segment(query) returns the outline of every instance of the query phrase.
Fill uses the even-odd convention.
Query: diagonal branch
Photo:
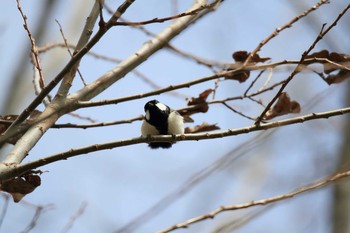
[[[244,65],[247,65],[250,61],[253,56],[259,52],[264,45],[265,45],[272,39],[279,35],[280,32],[288,28],[293,27],[291,26],[302,18],[306,16],[310,13],[316,10],[321,6],[324,4],[329,3],[329,0],[320,0],[318,3],[291,20],[282,26],[275,29],[275,31],[269,35],[269,36],[259,43],[259,45],[250,53],[248,57],[244,63]]]
[[[115,22],[114,25],[117,26],[138,26],[150,24],[155,23],[161,23],[179,18],[190,15],[195,15],[205,9],[210,9],[216,7],[219,1],[222,1],[220,0],[206,5],[202,5],[197,8],[186,12],[171,16],[162,18],[156,18],[149,20],[138,22]]]
[[[94,82],[86,86],[79,91],[68,96],[64,106],[60,105],[61,109],[65,107],[65,111],[72,111],[81,107],[78,101],[88,100],[94,97],[106,89],[115,82],[122,78],[130,71],[147,59],[150,56],[160,49],[174,37],[182,31],[189,25],[195,21],[197,17],[191,15],[177,19],[162,32],[158,36],[147,42],[136,52],[133,55],[121,62],[118,66],[101,77]],[[5,134],[0,136],[0,144],[5,143],[8,138],[12,137],[18,133],[17,131],[8,132],[10,128],[13,127],[21,116],[21,114],[9,128]],[[206,0],[196,0],[189,10],[197,8],[206,3]],[[92,41],[96,39],[95,35],[87,45],[72,58],[73,60],[84,50],[90,45]],[[113,20],[116,20],[116,16],[113,16],[106,25],[107,28],[110,24],[112,25]],[[101,29],[96,33],[99,34]],[[199,80],[199,82],[203,82],[203,80]],[[40,94],[46,90],[44,89]],[[213,77],[208,78],[212,79]]]
[[[35,40],[29,28],[27,21],[27,17],[23,12],[20,4],[20,0],[16,0],[17,2],[17,7],[23,19],[24,23],[23,25],[25,30],[27,31],[28,36],[30,40],[31,46],[31,51],[33,59],[32,58],[35,67],[37,70],[39,74],[39,82],[41,87],[45,86],[44,85],[44,79],[42,71],[41,63],[40,62],[38,50],[36,45]]]
[[[73,55],[79,52],[88,42],[91,36],[91,33],[98,17],[99,13],[100,6],[100,2],[99,1],[95,1],[95,2],[90,13],[88,17],[85,25],[73,54]],[[56,96],[62,97],[66,97],[71,87],[77,71],[80,64],[80,60],[73,65],[71,69],[65,76],[59,88]],[[61,26],[58,22],[56,19],[56,21],[60,28],[65,44],[66,44],[66,42]],[[83,83],[85,83],[84,80]]]
[[[18,164],[26,157],[29,152],[46,132],[62,115],[71,110],[69,107],[65,106],[64,95],[64,91],[56,96],[49,106],[38,117],[37,122],[30,127],[22,137],[18,140],[16,144],[7,155],[3,161],[5,163]],[[1,143],[4,143],[4,139],[17,132],[16,126],[25,120],[29,115],[49,92],[73,69],[80,60],[98,41],[107,31],[111,26],[111,25],[106,28],[100,28],[96,35],[91,39],[89,43],[76,54],[54,80],[45,88],[42,91],[29,106],[17,118],[0,138]],[[117,13],[111,17],[110,21],[118,19],[121,15],[134,1],[128,0],[117,9]],[[7,169],[7,166],[0,164],[0,172]]]
[[[84,101],[89,100],[93,98],[102,92],[110,86],[122,78],[128,73],[139,65],[156,52],[160,49],[164,47],[168,42],[185,29],[194,21],[197,19],[198,15],[190,15],[175,19],[168,27],[152,39],[143,44],[141,48],[132,55],[122,61],[119,65],[102,76],[94,82],[68,97],[73,104],[77,101]],[[196,9],[200,7],[206,3],[206,0],[195,0],[189,11]],[[75,106],[79,108],[79,105]]]
[[[13,123],[0,138],[7,135],[9,132],[13,131],[14,127],[18,125],[24,121],[38,106],[43,100],[60,82],[71,70],[74,65],[78,63],[81,59],[102,37],[112,26],[112,22],[118,19],[135,0],[126,0],[117,10],[114,14],[106,25],[106,27],[99,29],[95,35],[80,51],[76,53],[61,71],[57,75],[36,97],[25,109]]]
[[[248,208],[261,205],[266,205],[281,201],[292,198],[295,196],[314,190],[319,189],[336,181],[341,180],[350,176],[350,171],[338,173],[329,177],[325,179],[299,188],[292,192],[272,197],[255,201],[234,205],[222,206],[208,213],[188,220],[182,223],[177,224],[173,226],[157,232],[158,233],[166,233],[182,228],[186,228],[195,223],[208,219],[212,219],[219,214],[226,211],[231,211]]]
[[[278,92],[268,104],[266,107],[257,119],[255,123],[256,124],[260,124],[260,123],[267,112],[281,95],[284,90],[289,83],[302,68],[304,62],[306,58],[306,57],[316,45],[332,28],[336,26],[337,22],[340,20],[350,7],[350,3],[337,17],[329,27],[324,30],[326,24],[323,25],[321,30],[319,34],[312,44],[311,45],[302,55],[300,60],[298,64],[286,80],[281,86]]]

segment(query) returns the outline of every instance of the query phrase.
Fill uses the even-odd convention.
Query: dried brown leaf
[[[32,174],[27,174],[26,176],[20,177],[14,178],[14,179],[3,182],[0,187],[0,190],[8,193],[12,195],[14,202],[18,202],[26,195],[34,191],[37,187],[41,185],[41,180],[40,176]]]
[[[208,111],[209,107],[206,101],[206,100],[208,97],[213,91],[212,89],[208,89],[199,94],[199,96],[195,98],[193,97],[189,100],[187,104],[189,107],[188,109],[180,110],[179,112],[186,120],[187,116],[190,120],[186,122],[191,122],[191,118],[189,116],[196,113],[204,113]]]
[[[236,80],[240,82],[240,83],[244,82],[248,79],[250,75],[250,71],[242,71],[244,72],[236,73],[235,73],[224,75],[225,79],[230,80]]]
[[[328,58],[329,56],[329,52],[326,50],[321,50],[321,51],[310,54],[304,57],[307,59],[316,58]]]
[[[242,51],[237,51],[232,54],[233,59],[237,62],[245,62],[247,58],[248,58],[251,53],[249,53],[246,51],[240,50]],[[257,53],[255,54],[254,54],[250,60],[250,63],[255,63],[264,62],[271,59],[269,57],[261,58]]]
[[[224,75],[224,78],[228,80],[235,80],[240,82],[240,83],[244,82],[248,79],[250,75],[250,71],[246,70],[243,70],[242,72],[229,74]],[[242,63],[246,61],[246,60],[250,55],[252,53],[248,53],[247,51],[240,50],[242,51],[237,51],[232,54],[233,59],[238,63]],[[258,54],[254,54],[250,59],[249,63],[252,64],[258,63],[260,62],[264,62],[268,60],[270,60],[270,58],[266,57],[265,58],[261,58]],[[228,69],[225,71],[230,71],[234,69],[232,69]]]
[[[272,108],[273,109],[268,110],[263,119],[266,120],[272,119],[272,118],[283,115],[291,113],[299,113],[301,109],[300,105],[299,103],[295,101],[290,99],[289,95],[285,92],[283,92],[279,98],[277,102]]]
[[[339,83],[349,78],[350,78],[350,71],[344,70],[340,70],[337,74],[333,75],[329,75],[325,78],[326,82],[330,85],[332,84]]]
[[[218,124],[208,124],[207,122],[203,122],[201,125],[197,125],[193,127],[186,127],[185,129],[185,133],[193,133],[206,132],[215,130],[219,130],[221,128],[216,125]]]
[[[207,98],[213,91],[212,89],[208,89],[206,90],[199,94],[200,95],[196,98],[192,97],[190,101],[189,100],[188,105],[194,105],[198,104],[205,103]]]
[[[350,77],[350,73],[348,70],[339,68],[340,67],[336,65],[326,61],[324,61],[320,63],[324,64],[323,65],[324,74],[329,74],[335,71],[339,71],[335,74],[333,74],[326,76],[325,80],[329,85],[337,83],[339,83]],[[319,58],[327,59],[332,62],[340,64],[342,64],[346,62],[350,62],[350,56],[346,54],[338,53],[334,52],[330,53],[330,52],[326,50],[322,50],[306,56],[306,58],[316,58],[321,59]],[[304,63],[308,65],[312,63],[312,61],[309,61]]]

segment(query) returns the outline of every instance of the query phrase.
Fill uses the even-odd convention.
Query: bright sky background
[[[213,210],[222,205],[236,204],[282,194],[331,174],[335,170],[336,157],[341,141],[342,116],[327,121],[322,120],[282,128],[277,130],[212,140],[176,143],[171,150],[151,150],[142,144],[84,155],[42,167],[47,172],[42,175],[42,185],[26,197],[24,203],[10,204],[0,232],[21,232],[30,221],[35,211],[27,202],[39,205],[54,205],[42,214],[32,232],[60,232],[83,203],[87,204],[85,211],[76,221],[69,232],[117,232],[164,197],[178,191],[178,198],[157,215],[132,232],[154,232]],[[267,0],[263,1],[245,0],[236,1],[226,0],[218,10],[197,22],[171,42],[176,47],[204,58],[221,62],[232,62],[231,54],[238,50],[252,50],[276,28],[281,26],[317,2],[309,1]],[[303,195],[273,206],[236,232],[314,232],[325,233],[330,231],[331,187]],[[302,52],[308,48],[319,32],[323,23],[330,25],[348,1],[332,1],[305,19],[297,23],[267,44],[259,54],[263,57],[271,57],[273,62],[288,59],[298,60]],[[28,155],[27,161],[75,148],[139,136],[141,122],[130,124],[85,130],[75,129],[51,129]],[[0,1],[0,69],[2,77],[0,87],[0,99],[4,100],[9,91],[9,84],[24,50],[29,42],[15,1]],[[344,84],[328,86],[314,74],[301,74],[287,89],[288,93],[302,105],[302,114],[345,107],[344,98]],[[162,87],[195,79],[212,74],[208,69],[165,50],[157,53],[137,69]],[[143,113],[143,105],[149,100],[156,98],[174,108],[180,108],[186,105],[185,97],[194,97],[204,90],[214,86],[214,81],[178,91],[179,97],[167,94],[120,104],[86,109],[77,113],[101,121],[112,121],[132,118]],[[63,42],[55,18],[60,22],[69,42],[75,44],[94,1],[74,1],[62,0],[57,2],[52,16],[46,23],[49,29],[40,40],[41,45]],[[121,60],[133,53],[149,38],[137,30],[123,27],[112,29],[92,51]],[[134,22],[172,15],[172,1],[168,0],[135,1],[124,17]],[[208,113],[194,115],[195,124],[206,122],[218,124],[221,129],[248,127],[252,122],[234,114],[220,105],[211,105]],[[349,53],[348,23],[350,18],[348,13],[325,39],[317,45],[314,51],[325,49],[343,53]],[[149,85],[131,73],[95,99],[115,98],[153,90]],[[221,214],[212,220],[207,220],[175,232],[213,232],[220,225],[255,212],[258,208]],[[67,50],[55,49],[41,56],[45,77],[52,79],[68,60]],[[83,58],[80,70],[87,82],[91,82],[116,65],[90,57]],[[0,112],[1,115],[18,113],[33,99],[32,80],[32,69],[28,60],[28,68],[22,79],[18,94],[18,108],[12,112]],[[227,81],[220,84],[217,98],[240,95],[251,82],[240,84],[236,82]],[[189,190],[179,192],[180,188],[202,170],[214,164],[221,158],[223,162],[221,168],[207,176],[203,181],[191,186]],[[22,8],[28,18],[29,25],[34,31],[42,2],[22,0]],[[236,101],[231,103],[233,107],[252,116],[258,116],[262,108],[245,101]],[[169,23],[148,25],[147,29],[157,33],[166,27]],[[269,135],[251,146],[239,144],[249,142],[263,134]],[[59,122],[85,123],[76,118],[64,117]],[[191,1],[178,1],[180,11],[186,9]],[[285,78],[290,72],[275,72],[272,78]],[[82,85],[77,77],[71,92],[81,89]],[[114,9],[123,1],[105,1]],[[0,209],[4,202],[0,197]]]

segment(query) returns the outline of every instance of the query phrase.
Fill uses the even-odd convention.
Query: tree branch
[[[177,135],[161,135],[142,137],[127,139],[89,146],[77,149],[73,149],[31,162],[21,165],[10,163],[6,163],[6,161],[1,165],[7,168],[0,170],[0,182],[17,176],[33,169],[61,160],[65,160],[71,157],[83,154],[87,154],[93,152],[141,143],[148,143],[156,141],[161,142],[188,141],[209,140],[207,139],[221,138],[230,136],[234,136],[247,133],[275,128],[283,126],[301,123],[312,120],[332,117],[350,113],[350,107],[331,111],[319,113],[313,113],[302,116],[279,121],[276,121],[268,123],[262,123],[259,125],[255,124],[247,127],[236,129],[230,129],[223,131],[208,133],[189,134]]]
[[[157,95],[171,91],[184,88],[188,88],[194,85],[217,79],[224,76],[228,75],[237,74],[246,70],[252,71],[257,70],[265,70],[269,68],[275,68],[282,65],[291,65],[300,63],[296,60],[286,60],[273,63],[260,65],[251,65],[244,68],[241,64],[227,64],[226,66],[235,69],[228,71],[224,71],[211,75],[187,82],[182,83],[174,85],[169,85],[168,87],[160,88],[160,89],[144,93],[138,94],[112,99],[96,101],[80,101],[76,104],[79,108],[88,107],[93,107],[120,103],[128,101]],[[350,70],[350,68],[346,67],[345,64],[340,64],[333,62],[328,59],[318,58],[308,58],[308,59],[303,60],[309,64],[316,63],[327,63],[331,64],[340,69]],[[266,91],[271,90],[271,87],[260,90],[256,93],[249,95],[242,95],[244,96],[230,98],[229,100],[238,99],[243,99],[244,97],[253,96],[260,94]],[[277,83],[277,85],[280,85],[286,81],[285,79],[284,81]],[[275,87],[276,85],[272,86]]]
[[[78,101],[84,101],[89,100],[93,98],[102,92],[110,86],[122,78],[128,73],[143,62],[157,51],[162,48],[172,39],[186,28],[191,23],[197,19],[197,15],[189,15],[179,18],[175,19],[169,26],[155,37],[149,41],[143,44],[143,46],[137,51],[135,53],[124,60],[116,67],[108,72],[92,83],[75,93],[68,96],[68,100],[74,104]],[[189,10],[190,11],[199,7],[205,4],[207,0],[196,0],[193,4]],[[76,105],[75,108],[81,107],[80,105]]]
[[[26,157],[28,153],[36,144],[44,134],[57,120],[63,114],[71,111],[70,107],[65,105],[65,97],[64,92],[68,89],[64,89],[62,92],[58,91],[59,92],[49,106],[38,116],[37,123],[33,124],[22,137],[18,140],[16,144],[3,160],[4,163],[17,164],[21,162]],[[71,72],[74,67],[80,61],[81,57],[87,53],[92,48],[111,26],[101,29],[96,34],[85,47],[80,50],[70,61],[66,66],[50,84],[41,91],[41,92],[34,100],[17,118],[0,138],[0,144],[5,142],[4,140],[13,134],[16,134],[16,126],[25,120],[29,115],[45,97],[58,83],[62,78],[66,77],[67,73]],[[133,2],[132,0],[128,0],[119,7],[116,14],[120,16]],[[0,171],[8,169],[4,164],[0,164]],[[110,20],[118,19],[114,14]]]
[[[199,14],[198,13],[205,9],[209,9],[215,7],[220,0],[218,2],[218,0],[210,4],[204,5],[202,5],[195,9],[182,13],[172,16],[161,18],[156,18],[149,20],[138,22],[116,22],[112,25],[119,26],[138,26],[156,23],[161,23],[179,18],[186,16]]]
[[[259,44],[249,55],[244,64],[245,65],[249,64],[250,61],[252,57],[260,51],[263,46],[267,44],[270,40],[277,36],[280,32],[288,28],[293,27],[291,26],[302,18],[306,16],[310,13],[316,10],[321,6],[324,4],[329,3],[329,0],[322,0],[318,2],[318,3],[291,20],[282,26],[275,29],[275,31],[269,35],[269,36],[259,43]]]
[[[8,137],[8,135],[13,129],[16,126],[25,120],[37,107],[42,101],[59,83],[72,68],[75,64],[79,62],[82,57],[93,47],[112,26],[111,22],[109,25],[104,28],[98,30],[96,34],[80,51],[76,53],[66,65],[49,84],[45,87],[19,116],[16,120],[6,131],[0,138],[4,137]],[[111,18],[109,22],[116,21],[135,0],[126,0],[118,9],[115,13]]]
[[[31,46],[31,52],[33,59],[33,63],[38,72],[39,76],[39,82],[41,87],[44,87],[44,79],[42,71],[41,63],[40,62],[39,55],[35,41],[35,40],[31,32],[27,23],[27,17],[23,12],[20,4],[20,0],[16,0],[17,2],[17,7],[23,19],[24,23],[23,25],[25,30],[27,31],[28,36],[30,40]]]
[[[188,220],[182,223],[177,224],[173,226],[157,232],[158,233],[166,233],[182,228],[186,228],[195,223],[208,219],[212,219],[219,214],[226,211],[231,211],[248,208],[260,205],[265,205],[281,201],[292,198],[295,196],[314,190],[321,188],[334,182],[346,178],[350,177],[350,171],[345,171],[347,172],[342,172],[331,176],[325,179],[311,184],[306,186],[301,187],[296,190],[292,192],[264,199],[249,202],[241,204],[235,205],[222,206],[208,213]]]
[[[73,54],[74,55],[78,53],[88,42],[92,34],[93,28],[99,15],[100,9],[100,2],[96,0],[89,15],[87,18],[85,25]],[[77,71],[80,64],[80,60],[74,64],[70,70],[65,76],[63,79],[59,88],[56,96],[61,98],[66,97],[72,85],[75,76]],[[64,38],[63,32],[60,24],[58,23],[64,40],[66,44],[66,42]],[[102,2],[101,4],[103,4],[103,0]]]
[[[260,123],[264,117],[267,112],[281,95],[285,88],[294,77],[296,74],[300,72],[301,68],[301,67],[305,61],[306,57],[321,39],[332,29],[347,11],[350,7],[350,3],[337,17],[331,25],[325,30],[324,29],[324,28],[326,24],[323,25],[321,30],[319,34],[312,44],[311,45],[302,55],[300,60],[298,64],[286,80],[281,86],[278,92],[268,104],[256,121],[255,124],[260,124]]]

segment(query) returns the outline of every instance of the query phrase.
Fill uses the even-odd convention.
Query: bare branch
[[[76,213],[72,216],[70,217],[69,221],[66,225],[62,230],[61,233],[64,233],[69,232],[69,231],[72,227],[73,225],[79,217],[83,215],[87,206],[87,202],[82,202],[79,208]]]
[[[196,172],[175,190],[163,197],[156,203],[148,209],[142,213],[141,213],[125,225],[115,231],[114,233],[135,232],[137,228],[149,221],[157,215],[158,215],[165,209],[182,197],[187,193],[192,190],[200,183],[210,176],[214,174],[214,172],[218,171],[233,164],[238,159],[245,155],[254,148],[256,148],[273,133],[265,131],[257,135],[250,139],[243,142],[236,146],[231,150],[222,156],[217,156],[216,160],[211,163],[207,166],[203,168]]]
[[[69,123],[65,124],[56,124],[51,127],[53,128],[81,128],[83,129],[92,128],[105,126],[109,126],[123,124],[127,124],[131,123],[135,121],[139,121],[143,119],[143,116],[139,116],[137,117],[131,118],[129,119],[116,121],[106,122],[99,122],[91,124],[73,124]]]
[[[74,56],[66,65],[57,75],[40,93],[28,106],[19,116],[16,121],[12,124],[0,138],[5,137],[8,133],[12,131],[13,128],[25,120],[37,107],[42,101],[59,83],[72,69],[89,50],[93,47],[112,26],[111,23],[103,29],[100,28],[94,37],[78,52]],[[118,9],[108,22],[114,22],[113,21],[118,19],[125,11],[135,0],[126,0]]]
[[[319,113],[313,113],[306,115],[289,119],[267,123],[255,124],[247,127],[236,129],[231,129],[223,131],[208,133],[189,134],[177,135],[154,135],[146,137],[140,137],[134,138],[94,145],[76,149],[73,149],[31,162],[22,165],[18,165],[11,163],[2,163],[2,165],[7,168],[0,171],[0,181],[6,180],[24,173],[28,171],[47,164],[79,155],[109,149],[141,143],[148,143],[156,141],[159,142],[188,141],[193,140],[197,141],[232,136],[249,133],[251,132],[264,130],[295,124],[303,123],[312,120],[332,117],[350,113],[350,107],[346,108],[336,110]]]
[[[256,121],[255,120],[255,118],[253,118],[249,116],[248,116],[245,114],[241,112],[236,110],[225,102],[224,100],[222,103],[226,108],[227,108],[233,112],[241,116],[250,120]]]
[[[314,190],[321,188],[334,182],[341,180],[350,176],[350,171],[345,171],[347,172],[342,172],[331,176],[325,179],[311,184],[306,186],[301,187],[292,192],[268,198],[236,205],[222,206],[208,213],[188,220],[182,223],[180,223],[168,228],[157,232],[158,233],[165,233],[170,232],[174,230],[182,228],[186,228],[195,223],[208,219],[213,219],[217,215],[223,212],[227,211],[231,211],[248,208],[260,205],[266,205],[277,202],[292,198],[295,196]]]
[[[200,12],[205,9],[210,9],[216,7],[217,5],[221,0],[218,0],[210,4],[199,6],[198,8],[191,10],[187,12],[181,13],[173,16],[161,18],[155,18],[153,19],[140,22],[116,22],[112,25],[119,26],[138,26],[156,23],[161,23],[183,17],[191,15],[196,15]]]
[[[262,41],[260,43],[249,55],[244,64],[245,65],[249,64],[250,61],[252,57],[260,51],[263,46],[267,44],[270,40],[277,36],[280,32],[288,28],[293,27],[291,26],[302,18],[306,16],[310,13],[316,10],[321,6],[324,4],[329,3],[329,0],[322,0],[318,2],[318,3],[291,20],[281,27],[275,29],[275,31]]]
[[[28,36],[30,40],[31,46],[31,51],[33,59],[34,66],[35,66],[39,74],[39,80],[40,86],[43,88],[45,86],[44,79],[42,71],[42,69],[38,53],[37,47],[35,43],[35,40],[29,28],[27,21],[27,17],[23,12],[21,8],[20,1],[21,0],[16,0],[17,2],[17,7],[23,19],[24,23],[24,28],[27,32]]]
[[[213,67],[222,68],[224,68],[224,64],[223,64],[219,62],[202,58],[185,51],[181,50],[182,49],[177,48],[173,45],[171,43],[167,43],[165,46],[165,48],[182,57],[185,58],[192,60],[199,64],[203,65],[213,70]],[[137,26],[132,26],[135,28],[139,30],[148,36],[154,37],[157,35],[156,34],[150,31],[143,26],[141,25]],[[221,1],[216,1],[219,2]]]
[[[237,74],[245,70],[265,70],[271,68],[275,68],[282,65],[287,65],[298,64],[300,61],[288,60],[262,65],[256,65],[248,66],[243,69],[242,65],[236,64],[232,65],[231,63],[229,66],[236,69],[228,71],[224,71],[211,75],[194,80],[186,82],[180,84],[172,85],[152,91],[144,93],[132,95],[124,97],[112,99],[97,101],[81,101],[77,104],[79,108],[88,107],[93,107],[112,104],[115,104],[131,100],[144,98],[157,95],[175,90],[184,88],[188,88],[194,85],[217,79],[226,75],[233,74]],[[227,100],[243,99],[246,97],[252,97],[273,89],[275,87],[285,83],[287,79],[286,80],[279,82],[274,85],[270,86],[260,90],[252,94],[248,94],[246,93],[241,96],[237,97],[228,98]],[[317,58],[304,59],[304,61],[310,63],[317,63],[319,62],[324,63],[324,62],[332,64],[336,67],[342,69],[349,70],[350,68],[342,64],[337,63],[329,61],[329,59]],[[305,67],[301,65],[299,68],[301,69]],[[251,88],[250,86],[247,90],[249,91]]]
[[[15,163],[19,163],[26,157],[28,153],[46,132],[57,120],[63,114],[72,110],[69,107],[63,108],[63,98],[65,98],[65,91],[69,90],[63,86],[69,83],[66,83],[58,89],[59,95],[56,95],[54,101],[42,112],[38,118],[38,123],[31,126],[24,135],[20,138],[12,149],[7,155],[3,162],[12,164]],[[53,88],[59,83],[57,82],[63,79],[69,72],[73,72],[79,62],[81,57],[87,53],[92,48],[111,26],[108,28],[100,29],[97,33],[86,45],[86,46],[77,53],[49,85],[42,90],[42,91],[35,99],[18,117],[0,138],[0,140],[3,144],[4,137],[8,139],[9,135],[18,133],[14,129],[18,124],[22,122],[28,117],[30,113],[34,111],[37,106],[42,100],[48,93]],[[118,9],[116,14],[120,16],[121,14],[119,10],[123,12],[134,2],[130,0],[125,2]],[[7,169],[7,167],[0,163],[0,172]],[[117,18],[114,14],[111,19],[111,20]]]
[[[230,219],[227,223],[217,227],[218,228],[211,232],[213,233],[232,232],[236,231],[237,230],[241,227],[246,225],[246,224],[250,222],[254,219],[258,217],[270,209],[274,206],[273,204],[266,206],[263,207],[265,208],[260,208],[256,210],[254,210],[244,216],[240,217],[237,219]]]
[[[95,2],[90,13],[80,37],[80,38],[76,47],[73,54],[77,54],[80,50],[86,46],[92,34],[92,31],[95,24],[97,20],[100,10],[100,5],[101,7],[100,1],[95,1]],[[80,60],[74,64],[64,77],[59,88],[57,92],[56,97],[61,99],[66,97],[72,85],[72,83],[76,75],[77,70],[81,76],[80,72],[78,70],[79,65],[80,67]],[[61,33],[64,39],[64,35],[61,27],[59,24],[61,32]],[[105,29],[101,27],[99,31],[104,31]],[[84,85],[86,86],[86,82],[82,79]]]
[[[27,227],[20,233],[27,233],[31,231],[37,224],[38,220],[43,212],[44,211],[49,209],[53,207],[53,205],[49,204],[51,205],[44,205],[46,206],[38,205],[40,206],[35,206],[35,210],[36,209],[33,217],[31,221]]]
[[[121,79],[129,72],[143,62],[157,51],[162,48],[172,39],[198,18],[197,15],[189,15],[184,17],[178,18],[175,20],[165,29],[155,37],[149,41],[145,43],[140,49],[130,56],[121,62],[119,65],[102,76],[94,82],[72,95],[70,101],[75,103],[77,99],[81,101],[85,101],[91,99],[99,94],[114,83]],[[205,2],[205,0],[195,1],[189,10],[197,9],[200,6]],[[80,107],[78,104],[76,107]]]
[[[1,196],[5,199],[4,201],[4,205],[3,205],[0,217],[0,230],[4,220],[7,213],[10,197],[11,196],[6,193],[1,193]]]
[[[70,56],[73,57],[73,55],[71,51],[70,50],[70,46],[68,44],[67,38],[66,38],[61,25],[57,19],[55,20],[59,27],[60,32],[64,42],[64,44]],[[87,85],[79,69],[77,69],[77,71],[82,82],[83,82],[84,86],[86,86]],[[78,44],[75,49],[75,52],[79,47],[83,47],[83,45],[78,46],[80,45]],[[82,33],[85,34],[85,33],[86,32]]]
[[[300,67],[304,62],[306,57],[321,39],[332,29],[347,11],[350,7],[350,3],[338,16],[330,26],[325,30],[324,31],[325,24],[323,25],[321,30],[319,34],[315,40],[312,44],[302,55],[300,60],[298,64],[286,80],[281,86],[279,90],[272,100],[271,100],[261,114],[257,119],[255,123],[256,124],[260,124],[260,123],[267,112],[272,106],[283,92],[285,88],[294,77],[297,73],[299,73],[302,68]]]

